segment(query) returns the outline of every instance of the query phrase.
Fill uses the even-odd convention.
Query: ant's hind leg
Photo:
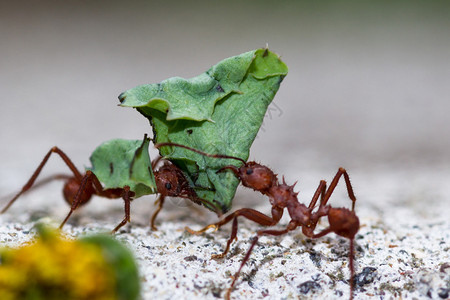
[[[74,174],[75,178],[81,181],[82,177],[81,173],[77,169],[73,163],[65,153],[55,146],[55,147],[51,148],[45,156],[31,177],[26,184],[22,187],[21,191],[14,196],[2,210],[0,213],[3,213],[8,210],[11,205],[24,193],[30,189],[39,175],[52,153],[57,153],[71,170]]]
[[[45,178],[39,181],[34,183],[27,191],[28,192],[39,188],[51,182],[58,180],[62,180],[66,181],[72,178],[73,178],[73,176],[66,174],[55,174],[57,175],[52,175]],[[6,199],[11,199],[17,194],[15,193],[13,194],[12,194],[1,197],[1,200]]]
[[[342,175],[344,177],[346,185],[347,191],[349,197],[352,202],[352,211],[354,211],[356,201],[356,197],[354,194],[353,188],[348,174],[346,170],[345,169],[341,167],[337,172],[335,176],[329,186],[325,194],[325,195],[321,201],[321,206],[325,206],[331,196],[339,181]]]
[[[355,270],[354,263],[354,252],[355,254],[354,245],[354,236],[358,230],[359,226],[359,220],[358,223],[354,225],[353,229],[353,233],[343,235],[338,233],[339,228],[335,228],[329,227],[323,230],[316,234],[313,233],[312,230],[303,231],[304,234],[309,237],[314,239],[319,238],[328,234],[334,232],[339,235],[348,238],[350,243],[349,248],[350,249],[348,257],[349,263],[350,278],[349,282],[350,288],[350,299],[353,299]],[[339,209],[345,213],[345,211],[350,212],[349,210],[343,209]],[[353,216],[353,218],[357,220],[357,216]],[[353,210],[350,214],[354,214]]]

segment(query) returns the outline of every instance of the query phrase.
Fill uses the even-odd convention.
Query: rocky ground
[[[362,226],[356,238],[356,299],[448,299],[450,291],[450,220],[450,202],[445,188],[450,176],[445,170],[417,170],[382,170],[367,172],[356,170],[351,174],[358,199],[356,210]],[[184,230],[185,225],[198,229],[205,224],[217,220],[215,215],[183,201],[171,199],[158,219],[159,226],[158,231],[151,231],[148,226],[148,220],[153,208],[153,197],[136,199],[132,205],[132,222],[115,235],[117,239],[127,244],[135,254],[140,268],[143,299],[203,298],[211,299],[223,297],[258,227],[250,221],[241,221],[238,234],[238,241],[234,243],[228,256],[220,260],[211,260],[210,255],[221,252],[230,233],[229,225],[218,231],[197,236],[191,235]],[[316,240],[305,238],[299,230],[283,236],[261,238],[232,293],[232,299],[301,299],[349,297],[348,241],[332,234]],[[62,220],[67,208],[57,192],[60,183],[54,183],[36,190],[20,199],[8,212],[0,217],[0,246],[16,247],[33,238],[33,225],[37,222]],[[64,229],[65,233],[72,237],[111,230],[122,219],[122,204],[118,201],[112,201],[96,198],[86,207],[77,212]],[[240,187],[236,199],[236,207],[251,206],[265,212],[270,212],[266,199]],[[324,177],[318,173],[309,173],[297,186],[300,199],[307,199],[313,194],[318,178]],[[337,205],[348,205],[344,189],[339,188],[330,203]],[[277,228],[283,228],[290,219],[285,215]]]

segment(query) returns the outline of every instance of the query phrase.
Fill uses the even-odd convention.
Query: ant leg
[[[125,207],[124,209],[125,213],[124,219],[113,229],[111,233],[113,234],[114,233],[128,222],[130,222],[130,201],[131,203],[130,194],[130,188],[129,186],[125,186],[123,189],[122,197],[124,201]]]
[[[327,186],[326,181],[322,180],[321,180],[318,187],[317,188],[308,207],[309,211],[313,211],[318,199],[319,199],[320,196],[320,205],[318,211],[313,214],[310,218],[310,223],[308,227],[302,227],[302,231],[308,231],[312,232],[314,230],[318,223],[320,218],[326,215],[327,213],[326,209],[322,205],[323,202],[324,204],[324,197],[326,190]]]
[[[272,209],[272,218],[260,212],[253,209],[248,208],[244,208],[236,211],[229,215],[225,218],[217,223],[211,224],[198,231],[194,231],[188,227],[185,228],[189,233],[194,234],[200,234],[213,227],[216,232],[219,228],[233,220],[232,228],[232,232],[230,238],[228,239],[226,247],[222,254],[218,254],[212,255],[212,259],[219,259],[224,257],[228,253],[231,243],[235,240],[237,235],[238,225],[237,218],[241,216],[263,226],[271,226],[276,224],[281,218],[284,210]]]
[[[68,180],[71,178],[73,178],[73,176],[65,174],[57,174],[45,178],[39,181],[29,188],[28,191],[31,191],[39,188],[55,180]],[[2,197],[2,199],[11,199],[16,194],[13,194],[9,195]]]
[[[321,201],[321,206],[325,206],[332,194],[334,190],[338,183],[341,176],[344,176],[345,181],[349,198],[352,202],[352,211],[354,211],[355,206],[356,198],[354,194],[353,188],[351,184],[349,176],[347,172],[344,168],[341,167],[337,172],[325,194],[325,195]]]
[[[353,299],[354,281],[354,238],[359,228],[359,220],[353,210],[351,211],[345,208],[336,208],[324,207],[323,211],[318,212],[322,216],[323,214],[327,215],[330,223],[329,227],[316,234],[313,233],[314,227],[316,226],[308,227],[309,228],[303,227],[302,230],[305,235],[311,238],[318,238],[326,235],[333,232],[340,236],[350,239],[349,265],[350,273],[350,299]]]
[[[82,177],[81,173],[80,173],[72,162],[65,153],[55,146],[55,147],[51,148],[45,156],[31,177],[28,181],[22,188],[20,192],[13,197],[3,209],[0,214],[6,212],[9,208],[20,196],[31,188],[41,171],[44,166],[48,160],[52,153],[57,153],[71,170],[76,178],[81,181]]]
[[[237,234],[238,226],[237,217],[235,217],[234,219],[233,217],[232,231],[230,237],[227,241],[227,243],[224,251],[220,254],[213,254],[211,257],[211,259],[220,259],[224,257],[228,253],[230,246],[233,241],[237,239]]]
[[[276,208],[272,208],[272,218],[257,211],[248,208],[246,209],[242,209],[235,212],[236,214],[233,219],[232,232],[230,238],[228,239],[226,247],[222,254],[218,254],[212,255],[212,259],[220,259],[224,257],[228,253],[231,243],[235,240],[237,240],[237,236],[238,224],[237,220],[238,216],[242,216],[261,225],[266,226],[272,226],[278,223],[282,216],[283,211]],[[255,211],[257,214],[256,216]]]
[[[81,200],[81,196],[83,192],[86,188],[88,184],[92,184],[92,179],[93,175],[96,178],[94,174],[90,171],[87,171],[85,175],[82,177],[80,186],[74,199],[72,203],[71,208],[68,214],[61,224],[60,224],[59,228],[62,229],[65,224],[72,214],[78,207],[80,204]],[[97,188],[97,183],[93,185]],[[101,189],[101,184],[100,187]]]
[[[198,231],[195,231],[187,227],[185,229],[192,234],[198,234],[202,233],[213,227],[216,232],[219,228],[233,220],[232,228],[232,232],[230,237],[227,242],[225,250],[220,254],[211,255],[213,259],[219,259],[224,257],[228,252],[231,244],[237,237],[238,224],[237,219],[240,216],[244,217],[261,225],[266,226],[271,226],[276,224],[282,218],[283,210],[275,209],[277,208],[272,209],[272,218],[260,212],[253,209],[248,208],[244,208],[236,211],[229,215],[225,218],[217,223],[211,224]]]
[[[189,233],[197,235],[203,233],[209,229],[212,228],[216,231],[224,225],[228,223],[235,218],[240,216],[244,217],[261,225],[266,226],[270,226],[277,223],[282,216],[283,211],[276,210],[272,210],[272,218],[256,210],[248,208],[244,208],[236,211],[232,213],[220,221],[206,226],[200,230],[196,231],[188,227],[184,227]]]
[[[352,203],[352,212],[354,211],[356,199],[353,190],[347,171],[341,167],[336,174],[333,179],[328,189],[325,180],[321,180],[317,189],[313,197],[309,206],[309,209],[313,209],[319,197],[321,198],[320,203],[319,209],[311,217],[311,222],[309,227],[303,227],[302,230],[304,234],[308,234],[307,231],[311,235],[315,228],[318,222],[321,217],[329,215],[326,205],[333,192],[337,185],[341,177],[344,176],[346,184],[348,195]],[[349,219],[353,221],[353,216]],[[336,210],[339,211],[339,209]]]
[[[163,195],[160,195],[155,202],[155,204],[158,204],[158,206],[154,213],[153,214],[151,218],[151,222],[150,222],[152,230],[156,231],[157,229],[157,227],[155,225],[155,221],[157,216],[161,210],[163,206],[165,198]]]
[[[158,157],[151,162],[152,171],[153,170],[154,170],[156,166],[162,158],[160,155],[159,157]]]
[[[354,267],[354,240],[352,237],[350,240],[350,246],[349,261],[350,277],[350,300],[354,299],[353,298],[354,284],[354,272],[355,274]]]
[[[354,238],[352,237],[353,238],[349,238],[350,243],[349,248],[350,246],[349,259],[350,281],[349,280],[350,290],[350,299],[353,299],[354,283],[354,272],[355,274],[354,267]],[[318,238],[333,232],[332,228],[327,228],[317,234],[307,235],[308,237],[313,238]]]
[[[320,195],[321,201],[319,202],[323,203],[326,190],[326,182],[323,180],[321,180],[317,189],[316,190],[315,194],[314,194],[310,203],[308,207],[309,209],[313,209],[316,204],[316,203]]]
[[[128,222],[130,222],[130,215],[131,197],[135,194],[130,190],[130,186],[123,186],[122,192],[120,196],[124,201],[124,212],[125,216],[121,223],[114,228],[111,233],[114,233]],[[89,174],[91,182],[96,190],[96,194],[103,197],[110,198],[116,198],[116,196],[113,192],[112,194],[108,193],[108,190],[104,190],[97,176],[90,171],[87,171],[86,174]]]
[[[51,176],[50,176],[43,179],[34,184],[28,191],[36,189],[51,182],[55,180],[67,180],[71,178],[73,178],[73,176],[65,174],[56,174]]]
[[[230,295],[239,276],[243,267],[247,262],[253,250],[253,249],[258,241],[260,236],[265,235],[279,236],[288,233],[288,232],[293,230],[297,227],[296,223],[291,221],[288,225],[286,229],[282,230],[266,230],[258,231],[256,237],[254,237],[252,243],[243,260],[242,261],[240,266],[237,272],[233,275],[233,280],[225,295],[225,299],[230,299]]]

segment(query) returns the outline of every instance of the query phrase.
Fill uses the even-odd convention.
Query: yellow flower
[[[105,260],[101,247],[97,245],[64,239],[53,233],[32,243],[16,249],[1,249],[0,276],[0,292],[1,300],[35,299],[102,300],[110,300],[117,299],[115,270]]]

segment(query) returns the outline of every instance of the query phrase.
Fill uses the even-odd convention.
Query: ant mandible
[[[66,175],[56,175],[34,186],[40,185],[54,179],[66,179],[63,189],[64,200],[71,206],[68,214],[59,227],[61,229],[65,224],[76,209],[89,201],[93,195],[111,199],[123,198],[125,207],[124,210],[125,214],[124,219],[113,229],[113,233],[130,221],[130,204],[136,195],[127,184],[119,188],[103,188],[102,184],[97,176],[91,170],[87,170],[83,176],[70,159],[62,150],[55,146],[50,149],[34,172],[31,177],[18,193],[13,197],[1,211],[0,214],[6,212],[13,203],[23,194],[33,187],[34,183],[53,152],[58,154],[72,172],[74,176]],[[200,205],[203,200],[199,198],[194,190],[190,187],[188,182],[182,171],[173,164],[167,161],[157,170],[154,169],[162,157],[160,157],[151,162],[151,167],[154,174],[156,186],[156,190],[159,195],[156,201],[158,206],[151,218],[150,224],[152,229],[156,231],[155,221],[156,217],[162,208],[166,196],[186,198],[191,200]],[[122,165],[116,161],[108,162],[111,173],[122,171],[113,169],[121,168]],[[140,150],[148,140],[145,134],[143,143],[136,151]],[[114,149],[117,151],[123,151],[120,149]],[[131,163],[134,164],[134,157]]]
[[[338,235],[349,239],[350,243],[349,263],[350,275],[350,300],[353,296],[354,262],[354,238],[359,229],[359,220],[354,211],[356,199],[347,171],[343,168],[339,168],[328,188],[326,181],[321,180],[317,189],[308,207],[297,200],[298,193],[294,192],[295,183],[291,185],[286,184],[284,177],[282,184],[278,180],[277,175],[268,167],[252,161],[248,162],[236,157],[218,154],[209,154],[187,146],[173,143],[161,143],[154,146],[158,148],[165,146],[174,146],[184,148],[209,157],[240,160],[243,164],[240,168],[232,165],[221,168],[217,172],[231,170],[236,175],[243,185],[268,196],[272,206],[271,217],[251,208],[242,208],[230,214],[218,222],[209,225],[198,231],[186,228],[191,234],[200,234],[211,228],[216,230],[233,220],[231,235],[227,242],[225,250],[220,254],[212,255],[212,258],[222,258],[228,253],[231,243],[236,239],[238,226],[237,219],[240,215],[263,226],[274,226],[279,222],[286,207],[291,219],[285,230],[262,230],[258,231],[238,270],[235,274],[231,285],[227,291],[225,298],[228,299],[243,267],[248,260],[260,236],[266,235],[279,236],[301,227],[304,235],[310,238],[318,238],[333,232]],[[342,176],[343,176],[346,184],[348,196],[352,202],[352,209],[342,208],[334,208],[327,203]],[[320,219],[326,216],[328,217],[329,226],[318,233],[313,233]],[[320,197],[319,207],[315,206]]]

